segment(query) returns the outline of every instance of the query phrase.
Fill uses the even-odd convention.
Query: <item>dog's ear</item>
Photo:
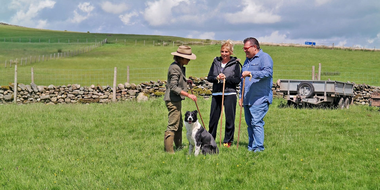
[[[188,115],[190,112],[191,111],[186,111],[185,115]]]
[[[199,112],[196,110],[192,111],[196,114]]]

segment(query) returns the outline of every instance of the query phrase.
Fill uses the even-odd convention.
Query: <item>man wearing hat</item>
[[[179,46],[176,52],[172,52],[173,57],[174,61],[170,66],[168,70],[166,89],[165,93],[164,98],[165,103],[168,110],[168,124],[167,128],[165,132],[164,141],[165,151],[172,154],[174,153],[173,146],[173,140],[177,149],[182,146],[182,134],[183,122],[181,110],[181,101],[187,97],[195,101],[197,100],[197,96],[187,93],[187,81],[185,75],[185,69],[184,65],[188,64],[190,60],[195,60],[197,56],[191,52],[191,47],[187,46]]]

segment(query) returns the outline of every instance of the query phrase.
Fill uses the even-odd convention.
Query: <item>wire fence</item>
[[[18,83],[29,84],[33,81],[38,85],[54,85],[59,86],[71,84],[79,84],[83,86],[98,85],[104,86],[113,84],[114,76],[114,68],[96,69],[33,69],[19,67],[17,73],[18,79]],[[168,68],[159,67],[154,68],[123,67],[125,68],[117,68],[117,84],[128,82],[137,84],[145,82],[161,80],[162,81],[166,80]],[[375,86],[380,86],[380,75],[377,71],[369,72],[328,72],[321,69],[321,80],[329,80],[345,82],[353,82],[357,84],[367,84]],[[311,68],[302,67],[299,69],[278,69],[274,68],[273,80],[274,82],[279,79],[289,79],[312,80],[312,72]],[[191,76],[200,78],[200,77],[207,77],[209,66],[199,67],[194,67],[188,66],[186,73],[187,77]],[[8,85],[14,81],[15,71],[14,69],[6,69],[4,70],[0,70],[0,85]]]
[[[83,38],[76,38],[78,39],[70,38],[65,38],[67,39],[59,38],[18,38],[12,37],[14,38],[0,38],[0,44],[1,42],[8,43],[50,43],[92,43],[97,43],[102,41],[105,39]]]
[[[194,40],[186,41],[178,39],[170,39],[170,37],[162,37],[165,38],[160,40],[156,39],[142,39],[120,38],[111,37],[103,39],[95,38],[0,38],[0,43],[9,43],[20,44],[24,43],[35,44],[79,44],[96,43],[103,42],[115,44],[132,45],[143,45],[150,46],[148,45],[159,46],[168,46],[189,45],[210,45],[221,44],[224,40],[212,40],[208,39],[204,40]],[[235,44],[242,44],[242,41],[234,41]]]
[[[95,85],[112,85],[114,77],[114,68],[94,69],[45,69],[35,68],[33,72],[30,68],[18,67],[18,83],[30,84],[32,81],[38,85],[57,85],[79,84],[84,86]],[[323,66],[321,72],[321,80],[333,80],[345,82],[349,81],[358,84],[367,84],[376,86],[380,86],[380,74],[375,70],[368,71],[368,69],[335,67]],[[145,68],[131,66],[127,68],[127,66],[122,68],[117,68],[117,83],[122,83],[129,82],[138,84],[144,82],[162,80],[166,80],[167,76],[167,67]],[[275,64],[273,78],[274,82],[278,79],[289,79],[312,80],[312,72],[311,67],[295,65],[279,65]],[[17,60],[12,64],[29,64],[35,62],[53,59],[60,57],[64,57],[87,52],[98,45],[76,52],[64,52],[56,55],[36,56]],[[204,42],[185,42],[169,40],[164,41],[146,40],[130,40],[128,43],[140,44],[158,46],[178,45],[178,43],[200,45],[215,45],[217,42],[207,40]],[[7,85],[14,81],[15,72],[11,64],[11,60],[3,62],[6,69],[0,69],[0,85]],[[202,77],[207,76],[210,65],[199,66],[195,67],[189,65],[186,72],[187,76]],[[95,40],[100,47],[104,43],[127,43],[126,39],[119,39],[107,40]],[[25,40],[19,39],[20,42],[25,42]],[[5,43],[10,39],[4,39]],[[28,40],[35,43],[36,40]],[[73,41],[67,40],[69,43]]]

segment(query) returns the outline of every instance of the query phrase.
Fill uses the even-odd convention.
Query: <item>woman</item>
[[[225,136],[222,144],[226,147],[231,147],[234,137],[235,124],[235,120],[237,97],[236,88],[240,81],[241,80],[240,75],[241,74],[240,70],[241,64],[237,58],[231,56],[233,53],[233,45],[231,41],[227,40],[221,47],[221,56],[215,58],[210,69],[207,79],[208,81],[213,83],[212,100],[211,106],[209,127],[209,131],[215,139],[216,138],[218,122],[221,114],[223,90],[223,81],[225,78],[224,101],[224,106],[226,122],[225,125]]]
[[[195,60],[197,56],[191,52],[191,47],[187,46],[179,46],[176,52],[172,52],[173,57],[174,61],[170,66],[168,70],[166,89],[165,93],[164,98],[165,103],[168,110],[168,124],[167,128],[165,132],[164,141],[165,151],[172,154],[174,153],[173,146],[173,140],[176,147],[179,148],[182,146],[182,131],[183,123],[181,109],[181,101],[187,97],[195,101],[197,100],[196,96],[191,94],[187,93],[187,81],[185,77],[185,69],[184,65],[188,64],[190,60]]]

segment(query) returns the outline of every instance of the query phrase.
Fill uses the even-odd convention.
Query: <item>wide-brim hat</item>
[[[194,60],[196,59],[196,55],[192,53],[191,47],[189,46],[185,46],[181,45],[183,46],[179,46],[176,52],[173,52],[170,54],[181,57],[188,59]]]

